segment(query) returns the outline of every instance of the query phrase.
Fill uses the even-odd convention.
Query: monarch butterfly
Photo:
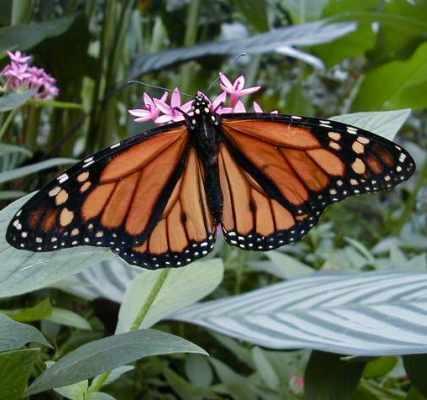
[[[409,178],[415,170],[415,164],[408,152],[396,144],[367,131],[334,121],[267,113],[235,113],[217,114],[203,95],[196,95],[189,113],[184,113],[184,120],[155,128],[116,144],[85,159],[58,177],[35,195],[16,213],[7,230],[7,240],[14,247],[36,251],[49,251],[80,245],[109,247],[125,261],[150,269],[182,266],[208,254],[213,248],[218,224],[222,227],[225,239],[231,245],[250,250],[270,250],[301,239],[318,221],[320,215],[327,205],[352,195],[388,189]]]

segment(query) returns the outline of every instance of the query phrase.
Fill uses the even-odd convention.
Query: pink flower
[[[156,107],[155,100],[151,96],[146,93],[145,92],[143,96],[144,102],[144,106],[139,109],[132,109],[128,111],[132,116],[137,117],[133,120],[136,122],[140,122],[153,121],[160,116],[160,110]],[[167,98],[168,94],[166,91],[159,100],[164,102]]]
[[[230,95],[231,101],[231,105],[234,107],[239,100],[240,97],[254,93],[262,87],[258,86],[248,88],[244,88],[245,83],[245,79],[243,75],[240,75],[232,84],[225,74],[219,72],[220,80],[220,86],[223,91]]]
[[[31,66],[31,57],[19,51],[15,52],[7,52],[11,61],[0,73],[0,75],[6,79],[5,86],[6,90],[12,91],[23,90],[32,90],[34,93],[34,97],[40,99],[51,99],[57,96],[59,92],[55,79],[51,76],[42,68]]]
[[[175,122],[180,121],[185,119],[183,113],[189,112],[191,108],[193,100],[191,100],[181,105],[181,94],[178,88],[175,88],[172,93],[171,97],[170,104],[167,104],[165,100],[159,99],[154,99],[155,104],[160,112],[164,114],[155,119],[155,123],[163,124],[164,123]]]
[[[289,386],[292,392],[298,395],[300,395],[304,393],[304,378],[301,376],[294,375],[290,377],[289,382]]]
[[[253,103],[253,109],[255,113],[264,113],[264,112],[260,105],[255,101]],[[272,114],[278,114],[278,112],[279,111],[275,110],[270,113]]]
[[[19,51],[16,51],[15,53],[8,51],[7,52],[7,53],[11,61],[15,63],[22,64],[29,64],[32,58],[31,56],[27,56]]]

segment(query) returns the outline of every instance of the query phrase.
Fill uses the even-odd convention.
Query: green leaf
[[[54,167],[62,165],[68,165],[76,163],[77,160],[68,158],[55,158],[40,162],[30,165],[18,168],[0,173],[0,183],[6,182],[20,178]]]
[[[140,327],[145,328],[150,327],[161,319],[170,315],[174,312],[194,303],[212,292],[220,283],[223,277],[223,266],[221,258],[211,259],[212,260],[199,261],[192,263],[185,268],[151,271],[145,271],[136,277],[129,286],[124,297],[119,314],[119,319],[116,332],[121,333],[129,330],[138,313],[145,304],[147,307],[147,312]],[[159,281],[159,276],[166,275],[156,295],[152,299],[151,294]]]
[[[17,49],[21,50],[26,50],[32,47],[46,39],[60,35],[69,29],[74,20],[74,16],[71,16],[38,23],[22,24],[0,28],[0,52]]]
[[[85,380],[80,382],[60,388],[56,388],[55,391],[65,398],[72,400],[86,400],[86,395],[88,387],[88,382],[89,381]]]
[[[58,324],[85,330],[91,330],[92,328],[88,321],[79,315],[69,310],[61,308],[57,308],[53,308],[51,313],[46,319],[50,321]]]
[[[406,108],[421,109],[427,107],[427,98],[425,95],[427,87],[427,43],[420,45],[413,55],[409,59],[402,61],[394,61],[380,66],[367,73],[361,85],[358,93],[352,105],[353,110],[372,110]]]
[[[385,3],[381,12],[379,36],[381,38],[373,52],[374,58],[380,60],[405,57],[412,50],[414,46],[425,40],[425,33],[427,29],[427,3],[423,1],[390,0]]]
[[[313,351],[306,368],[304,382],[305,391],[304,400],[324,400],[337,399],[341,400],[352,399],[352,393],[356,390],[364,368],[364,363],[360,362],[350,362],[342,361],[339,355],[321,352],[317,351]]]
[[[256,31],[261,32],[267,31],[269,27],[267,15],[267,7],[266,0],[233,0],[236,6],[244,16],[247,21]]]
[[[82,346],[63,357],[52,366],[43,372],[30,386],[29,394],[35,394],[49,389],[72,384],[95,376],[120,366],[148,356],[178,353],[194,353],[207,354],[203,349],[179,337],[154,330],[138,330],[126,333],[108,337],[93,341]]]
[[[22,146],[13,145],[4,143],[0,143],[0,172],[8,170],[14,168],[28,158],[32,157],[33,153],[24,147]]]
[[[49,298],[46,298],[34,306],[31,307],[12,310],[4,310],[3,312],[16,321],[23,322],[29,322],[42,320],[48,318],[52,313],[52,307]]]
[[[0,191],[0,200],[14,200],[23,196],[27,194],[26,192],[19,191],[15,191],[3,190],[5,191]]]
[[[368,362],[363,372],[363,377],[369,379],[381,378],[389,373],[396,366],[398,362],[398,358],[389,356],[390,357],[380,357]]]
[[[105,386],[117,380],[123,375],[128,372],[134,369],[134,367],[133,366],[125,365],[126,366],[121,366],[113,369],[109,374],[108,378],[104,381],[103,376],[102,378],[98,376],[94,378],[91,384],[91,387],[97,387],[99,384],[101,378],[102,380],[102,385],[100,386]]]
[[[427,396],[427,382],[426,378],[427,358],[427,354],[420,354],[418,355],[412,355],[404,356],[403,359],[405,369],[412,383],[418,390],[422,395]]]
[[[252,351],[252,355],[257,371],[268,388],[272,390],[277,391],[280,385],[280,380],[271,364],[268,359],[264,353],[259,347],[255,347]]]
[[[22,92],[14,92],[6,94],[0,97],[0,112],[4,112],[13,110],[20,107],[28,101],[34,94],[32,91],[24,91]]]
[[[24,396],[27,387],[27,383],[35,362],[39,355],[40,350],[34,348],[0,353],[0,399],[11,400],[21,400]]]
[[[23,324],[15,321],[9,318],[4,315],[0,314],[0,352],[17,349],[29,343],[38,343],[50,347],[50,345],[38,330],[30,325]]]
[[[245,39],[206,43],[187,48],[181,48],[168,50],[157,53],[147,54],[136,59],[128,79],[136,79],[141,75],[163,69],[171,65],[214,55],[235,55],[241,53],[243,48],[247,54],[260,54],[275,51],[279,48],[285,46],[305,46],[329,42],[347,34],[355,29],[354,23],[329,23],[325,21],[317,21],[310,23],[297,25],[273,30],[250,37]]]
[[[378,112],[364,112],[347,114],[333,117],[330,119],[367,130],[385,138],[391,140],[393,140],[397,133],[408,118],[409,118],[411,111],[410,109],[403,109],[399,110]]]
[[[323,59],[326,65],[331,66],[335,65],[347,58],[360,56],[375,46],[377,34],[373,29],[371,20],[365,20],[360,17],[368,12],[374,12],[378,6],[378,0],[366,0],[362,1],[356,0],[330,0],[323,11],[323,18],[329,18],[334,21],[358,21],[357,29],[353,32],[330,43],[322,44],[311,48],[312,51]]]
[[[191,354],[186,357],[185,364],[185,371],[188,378],[190,382],[194,385],[199,387],[203,387],[208,388],[212,383],[214,378],[211,366],[205,357],[195,354]]]
[[[274,275],[283,279],[287,279],[299,277],[306,276],[313,274],[314,270],[297,259],[286,254],[278,251],[271,251],[266,253],[266,255],[272,262],[273,266],[269,267],[271,268],[269,272],[273,273]]]
[[[290,14],[294,24],[299,24],[320,19],[323,10],[327,4],[328,4],[329,0],[283,0],[282,2]]]
[[[92,392],[94,393],[90,393],[84,400],[116,400],[114,397],[106,393],[100,392]]]
[[[109,249],[93,248],[84,246],[77,248],[64,249],[56,252],[48,253],[36,253],[28,251],[16,249],[8,244],[5,239],[6,229],[10,221],[19,209],[31,196],[30,195],[16,201],[4,209],[0,211],[0,266],[0,298],[14,296],[48,286],[60,280],[77,273],[84,269],[101,263],[114,257]]]

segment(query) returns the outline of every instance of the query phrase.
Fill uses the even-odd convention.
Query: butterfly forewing
[[[36,251],[48,251],[78,245],[95,245],[123,249],[143,242],[154,228],[184,168],[189,139],[185,125],[179,124],[130,139],[120,145],[115,145],[83,161],[60,176],[30,199],[16,215],[8,227],[7,240],[16,247]]]
[[[352,195],[391,188],[412,175],[415,165],[409,154],[399,146],[383,138],[358,128],[331,121],[266,114],[222,115],[222,129],[224,140],[220,153],[221,185],[224,196],[224,216],[223,227],[226,239],[231,244],[250,249],[271,249],[299,239],[316,223],[320,214],[326,206]],[[235,193],[236,181],[242,190],[239,194]],[[278,219],[280,209],[282,217]]]

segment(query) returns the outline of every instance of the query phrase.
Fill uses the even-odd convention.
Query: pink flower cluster
[[[146,93],[143,94],[144,105],[140,108],[128,110],[134,118],[134,122],[142,122],[153,121],[157,124],[162,124],[184,120],[183,113],[187,113],[191,110],[193,99],[183,104],[182,105],[181,93],[177,87],[172,92],[169,103],[167,91],[159,98],[154,98]],[[209,102],[211,110],[217,114],[230,113],[243,113],[247,111],[241,99],[244,96],[252,94],[260,90],[260,86],[245,88],[245,79],[243,75],[239,76],[234,82],[230,81],[225,74],[219,73],[220,87],[223,91],[211,101],[204,93],[200,92]],[[253,111],[261,113],[263,111],[257,102],[253,102]],[[277,114],[277,111],[272,112]]]
[[[0,77],[5,78],[5,89],[8,91],[31,90],[35,92],[34,97],[42,100],[52,99],[58,95],[59,90],[56,84],[56,80],[43,69],[32,65],[31,62],[31,57],[24,54],[19,51],[14,52],[7,52],[11,62],[0,72]]]

